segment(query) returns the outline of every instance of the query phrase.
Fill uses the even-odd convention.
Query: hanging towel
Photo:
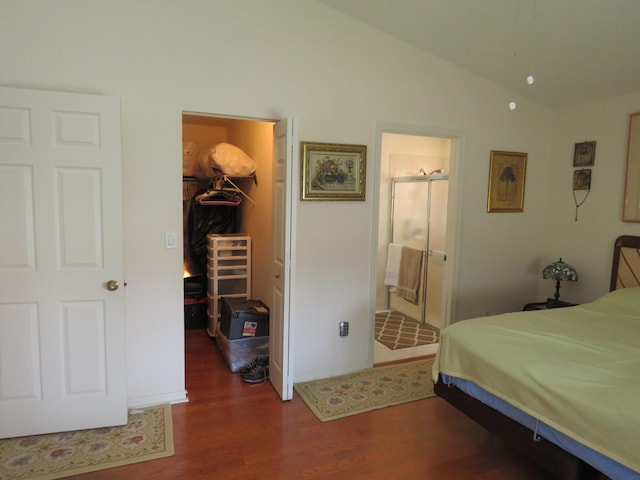
[[[384,285],[389,286],[391,291],[395,291],[398,284],[399,270],[402,251],[402,245],[391,243],[388,246],[387,262],[384,283]]]
[[[398,283],[396,294],[402,298],[412,303],[419,304],[419,292],[424,251],[422,250],[404,246],[402,249],[400,264],[399,268]]]

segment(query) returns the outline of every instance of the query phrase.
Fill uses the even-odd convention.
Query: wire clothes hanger
[[[242,200],[238,195],[238,192],[254,205],[257,204],[231,180],[225,174],[222,177],[214,179],[209,189],[204,193],[197,196],[195,200],[202,205],[223,205],[236,206],[240,204]],[[225,183],[231,184],[234,188],[224,187]]]
[[[230,178],[225,175],[223,177],[223,181],[229,183],[234,187],[236,191],[242,195],[248,200],[255,206],[256,204],[244,191],[233,182]]]

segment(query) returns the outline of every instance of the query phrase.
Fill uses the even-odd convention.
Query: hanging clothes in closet
[[[213,179],[206,190],[199,190],[193,195],[190,208],[188,226],[190,252],[192,260],[201,265],[206,264],[207,246],[207,234],[214,234],[237,233],[237,208],[242,202],[242,196],[255,205],[252,199],[248,196],[226,175],[222,175]]]
[[[190,256],[193,261],[201,266],[206,266],[207,246],[207,234],[216,234],[235,233],[237,230],[237,207],[239,203],[220,200],[216,204],[208,190],[200,190],[193,195],[191,202],[188,221],[189,244]],[[204,204],[197,201],[204,198]]]

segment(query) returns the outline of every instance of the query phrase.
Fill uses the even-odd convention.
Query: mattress
[[[628,470],[629,475],[640,471],[640,417],[638,410],[640,401],[640,288],[629,288],[611,292],[591,303],[569,308],[512,313],[463,321],[452,325],[443,331],[440,346],[434,366],[434,381],[442,374],[468,381],[542,425]],[[639,478],[617,474],[611,478]]]

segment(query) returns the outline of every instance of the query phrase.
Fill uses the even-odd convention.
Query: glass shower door
[[[426,176],[394,178],[392,189],[392,221],[391,242],[425,251],[418,305],[412,304],[392,293],[389,297],[389,307],[423,323],[427,323],[438,328],[442,328],[443,318],[443,285],[445,254],[446,221],[448,186],[447,177],[440,175],[438,179]]]
[[[440,329],[444,326],[444,276],[446,256],[445,249],[447,214],[448,181],[442,180],[429,182],[431,190],[429,206],[429,221],[428,225],[426,291],[425,316],[425,322]]]

